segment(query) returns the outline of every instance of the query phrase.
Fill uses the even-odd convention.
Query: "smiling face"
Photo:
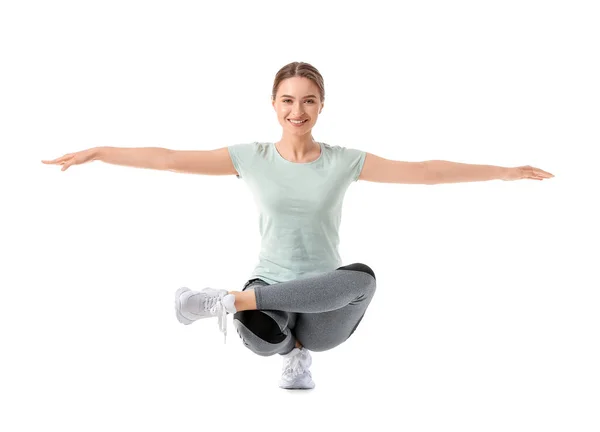
[[[318,116],[324,105],[320,98],[319,90],[316,84],[310,79],[302,77],[294,77],[283,80],[279,85],[275,98],[272,102],[274,108],[277,113],[279,123],[283,126],[284,134],[289,133],[295,135],[304,135],[310,132],[313,127],[316,123]]]

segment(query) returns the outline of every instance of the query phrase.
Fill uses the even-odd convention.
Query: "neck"
[[[307,134],[304,136],[286,136],[285,133],[279,142],[275,143],[275,147],[281,156],[291,162],[309,162],[319,158],[321,151],[321,146],[313,138],[311,134]]]
[[[302,135],[302,136],[284,134],[278,143],[276,143],[276,147],[284,152],[288,155],[293,156],[294,159],[302,159],[316,151],[319,152],[320,148],[319,144],[314,140],[311,134]]]

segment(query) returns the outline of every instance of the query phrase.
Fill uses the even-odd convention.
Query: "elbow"
[[[165,155],[163,163],[163,170],[168,171],[177,171],[177,151],[173,150],[167,149],[168,150]]]
[[[440,178],[439,170],[435,169],[435,161],[426,161],[422,163],[424,172],[423,176],[425,185],[435,185],[441,183]]]

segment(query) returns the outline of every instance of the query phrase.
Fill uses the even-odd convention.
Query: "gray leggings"
[[[270,284],[259,278],[248,280],[242,291],[255,290],[257,310],[248,310],[235,313],[233,319],[234,325],[245,346],[258,355],[265,356],[289,353],[294,347],[297,340],[310,351],[324,351],[339,345],[351,336],[362,319],[375,291],[376,286],[375,275],[371,268],[361,263],[354,263],[317,276],[274,284]]]

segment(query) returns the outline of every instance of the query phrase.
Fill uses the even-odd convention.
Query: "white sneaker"
[[[235,302],[235,297],[226,290],[222,289],[205,288],[200,291],[193,291],[188,288],[184,287],[177,290],[175,294],[175,308],[177,319],[183,324],[188,325],[199,319],[217,316],[219,328],[224,334],[226,344],[227,326],[227,313],[236,313]]]
[[[283,355],[283,361],[282,376],[279,385],[280,388],[289,389],[311,389],[316,387],[309,369],[312,363],[312,359],[309,351],[303,347],[299,349],[295,347],[290,353]]]

